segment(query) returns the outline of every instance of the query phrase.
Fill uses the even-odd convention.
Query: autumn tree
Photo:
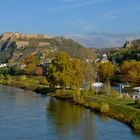
[[[95,65],[92,63],[85,63],[84,66],[84,76],[85,82],[89,84],[91,87],[91,85],[93,82],[93,80],[94,82],[96,78]]]
[[[47,78],[51,85],[54,86],[59,85],[65,88],[67,86],[71,87],[74,86],[78,87],[81,84],[82,80],[82,74],[81,70],[79,66],[80,66],[80,61],[74,59],[74,60],[69,57],[66,53],[58,53],[55,57],[54,61],[53,59],[51,66],[50,64],[47,70]]]
[[[94,62],[96,58],[96,54],[95,49],[91,48],[83,48],[80,50],[82,58],[81,56],[81,59],[85,62],[84,65],[84,69],[83,67],[84,73],[84,79],[87,84],[90,85],[91,88],[91,84],[93,83],[93,80],[94,82],[96,77],[95,72],[95,67]]]
[[[39,59],[34,55],[32,54],[28,54],[30,55],[27,55],[23,61],[24,64],[27,65],[32,64],[33,65],[37,65],[39,63]]]
[[[36,67],[34,73],[36,75],[41,76],[43,73],[43,69],[40,67]]]
[[[72,61],[71,59],[71,64],[70,68],[71,72],[71,81],[70,86],[72,86],[79,87],[83,80],[83,68],[84,70],[83,66],[84,66],[79,59],[73,59]]]
[[[120,71],[121,69],[122,78],[123,82],[127,82],[138,83],[140,82],[140,62],[138,61],[124,61],[122,65],[121,66]]]
[[[112,63],[108,62],[104,63],[100,62],[101,63],[97,63],[96,68],[97,73],[99,77],[101,80],[105,80],[109,79],[114,75],[115,69],[114,65]]]
[[[104,62],[106,63],[99,62],[101,63],[97,63],[96,68],[98,76],[100,79],[100,80],[105,81],[105,88],[107,93],[105,94],[110,95],[110,89],[111,87],[110,82],[110,78],[114,75],[115,69],[114,65],[113,64],[109,62]]]
[[[37,67],[38,62],[39,64],[39,59],[34,55],[31,54],[27,55],[28,56],[24,59],[23,63],[27,66],[24,68],[24,72],[27,74],[34,74],[35,71]]]
[[[36,68],[36,66],[32,64],[28,64],[23,70],[24,70],[25,74],[34,75],[34,72]]]

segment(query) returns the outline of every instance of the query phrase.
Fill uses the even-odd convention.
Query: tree
[[[122,65],[121,66],[120,70],[121,70],[122,77],[122,81],[126,82],[139,83],[140,81],[140,62],[138,61],[124,61]]]
[[[80,60],[76,59],[73,59],[71,62],[71,82],[70,85],[71,83],[70,87],[71,86],[79,87],[81,84],[83,80],[83,65]]]
[[[43,73],[43,71],[41,67],[36,67],[34,73],[36,75],[41,76]]]
[[[34,74],[37,67],[38,62],[39,64],[39,59],[34,55],[30,54],[24,59],[23,63],[27,66],[24,68],[24,72],[27,74]]]
[[[9,67],[1,67],[0,70],[0,74],[7,75],[16,75],[20,74],[20,70],[19,70],[13,66]]]
[[[84,69],[84,76],[85,82],[87,82],[90,86],[90,88],[92,83],[95,79],[96,77],[95,73],[96,75],[95,71],[95,67],[93,63],[86,63]]]
[[[101,63],[97,63],[96,67],[97,73],[99,77],[101,80],[105,80],[109,79],[114,75],[115,69],[114,65],[113,64],[109,62],[103,63],[99,62]]]
[[[32,64],[28,64],[24,69],[25,74],[27,74],[31,75],[29,74],[33,75],[34,75],[34,74],[36,67],[36,66]]]
[[[82,75],[79,65],[80,67],[80,61],[75,59],[70,59],[70,57],[65,53],[58,53],[55,58],[52,62],[51,66],[50,64],[47,70],[47,78],[51,85],[52,86],[60,85],[61,86],[65,88],[67,86],[71,87],[74,86],[78,87],[80,84],[82,80],[81,81],[82,77]]]
[[[96,57],[95,49],[91,48],[81,48],[80,53],[80,57],[83,61],[84,60],[88,59],[93,61],[97,58]]]
[[[39,63],[39,59],[34,55],[31,54],[27,55],[23,62],[24,64],[29,65],[29,64],[36,65]]]
[[[113,64],[109,62],[105,62],[105,63],[100,62],[99,64],[98,62],[96,67],[98,75],[101,80],[105,81],[105,86],[107,93],[108,96],[110,93],[110,78],[114,75],[115,69],[114,65]]]

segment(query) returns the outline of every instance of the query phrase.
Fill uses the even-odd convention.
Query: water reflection
[[[52,99],[48,102],[47,107],[47,116],[49,115],[50,120],[53,125],[53,129],[55,130],[56,128],[58,135],[62,137],[62,136],[68,139],[69,139],[69,137],[74,140],[80,139],[81,140],[96,140],[96,132],[93,123],[94,125],[93,119],[94,121],[93,116],[90,112],[89,110],[86,110],[82,107],[78,107],[69,103],[56,100],[57,99]]]
[[[102,116],[97,115],[89,110],[85,109],[82,107],[76,106],[69,103],[60,101],[55,99],[51,99],[47,104],[47,118],[49,115],[49,119],[53,130],[56,130],[56,135],[62,140],[64,139],[69,140],[115,140],[136,140],[140,139],[140,138],[139,134],[133,133],[129,127],[122,123],[110,118],[100,115]]]
[[[82,107],[76,106],[66,102],[61,101],[47,97],[36,96],[34,92],[26,90],[15,88],[4,86],[0,86],[0,140],[26,140],[30,139],[31,140],[139,140],[140,136],[135,132],[134,134],[129,127],[115,120],[101,116],[95,114],[89,110],[85,109]]]

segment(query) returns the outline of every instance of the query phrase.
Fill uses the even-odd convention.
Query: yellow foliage
[[[121,67],[121,73],[123,76],[123,80],[126,82],[131,82],[138,83],[140,80],[140,62],[138,61],[124,61]]]
[[[108,104],[107,103],[103,103],[102,105],[101,103],[100,111],[103,113],[105,113],[109,111],[109,109],[110,109]]]
[[[112,63],[108,62],[104,63],[99,63],[96,65],[96,69],[98,73],[98,76],[102,79],[109,79],[113,76],[115,69],[114,65]]]

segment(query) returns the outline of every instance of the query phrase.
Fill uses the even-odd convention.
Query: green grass
[[[108,104],[110,109],[109,113],[108,111],[109,116],[110,116],[125,123],[130,125],[132,128],[140,130],[140,111],[139,107],[140,107],[137,103],[136,105],[135,102],[131,99],[128,98],[120,99],[116,97],[107,96],[103,95],[97,95],[93,96],[85,96],[85,98],[87,101],[88,102],[94,102],[98,104],[98,108],[99,108],[98,110],[102,109],[101,108],[101,104],[104,103]]]

